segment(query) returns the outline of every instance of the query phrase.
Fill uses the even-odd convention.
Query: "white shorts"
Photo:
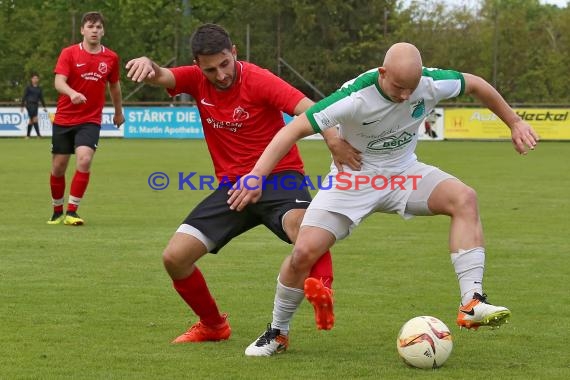
[[[344,238],[365,218],[374,212],[391,213],[399,213],[405,220],[417,215],[433,215],[428,207],[427,202],[434,188],[441,182],[455,177],[443,171],[436,167],[417,162],[398,175],[382,175],[374,171],[366,171],[346,173],[338,173],[334,171],[329,174],[332,183],[329,189],[321,189],[312,201],[305,215],[301,225],[320,227],[330,231],[339,240]]]

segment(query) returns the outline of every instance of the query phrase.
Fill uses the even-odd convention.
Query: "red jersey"
[[[247,62],[236,61],[236,73],[233,85],[228,90],[220,90],[210,83],[197,65],[177,67],[171,69],[176,81],[176,88],[166,90],[173,96],[182,93],[190,94],[196,101],[200,115],[205,137],[214,166],[216,175],[220,181],[225,177],[233,181],[239,176],[249,173],[275,134],[285,125],[282,112],[293,115],[295,107],[305,96],[298,90],[267,70]],[[272,171],[295,170],[303,173],[303,164],[297,146],[293,147]]]
[[[84,95],[87,99],[86,103],[80,104],[73,104],[69,96],[60,94],[57,103],[57,108],[54,123],[63,126],[69,126],[87,123],[101,124],[102,112],[104,106],[107,83],[115,83],[119,81],[119,58],[117,54],[108,48],[101,46],[101,52],[93,54],[85,51],[81,43],[63,48],[53,73],[67,76],[67,84],[74,90]]]

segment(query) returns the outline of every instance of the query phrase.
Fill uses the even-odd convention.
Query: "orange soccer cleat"
[[[333,328],[335,320],[333,305],[333,291],[330,289],[324,286],[322,281],[312,277],[310,277],[305,280],[304,287],[304,292],[307,299],[313,306],[315,314],[315,320],[318,330],[329,330]]]
[[[211,341],[220,341],[229,339],[231,332],[231,328],[227,320],[227,314],[222,314],[224,322],[216,326],[208,326],[200,321],[197,322],[184,333],[172,341],[172,343],[191,343]]]

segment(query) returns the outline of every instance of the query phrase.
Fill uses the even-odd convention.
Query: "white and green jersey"
[[[378,80],[380,75],[377,68],[368,71],[343,85],[340,89],[311,107],[306,114],[315,132],[319,133],[326,129],[339,126],[341,136],[362,153],[363,167],[383,171],[400,172],[418,160],[414,152],[418,141],[418,129],[424,119],[435,107],[439,101],[462,95],[466,86],[461,72],[431,68],[423,68],[421,80],[409,99],[401,103],[394,102],[382,92]]]

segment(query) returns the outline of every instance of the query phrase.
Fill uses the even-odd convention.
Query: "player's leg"
[[[252,343],[245,350],[246,356],[270,356],[274,354],[284,352],[288,346],[288,338],[290,321],[305,297],[303,288],[304,282],[314,264],[322,254],[330,249],[335,241],[334,235],[328,231],[318,227],[307,226],[301,228],[292,254],[285,259],[281,267],[280,274],[278,278],[274,302],[273,319],[265,331]]]
[[[285,171],[269,176],[266,181],[265,190],[261,199],[250,209],[260,217],[264,224],[283,240],[290,243],[295,243],[305,212],[311,201],[311,196],[304,182],[305,178],[301,173],[294,171]],[[314,308],[317,327],[321,329],[331,329],[334,324],[334,317],[332,293],[333,271],[331,253],[327,250],[317,261],[313,266],[305,283],[305,295]]]
[[[333,328],[335,317],[334,319],[333,293],[331,287],[333,279],[333,272],[331,252],[327,249],[325,253],[321,255],[311,268],[303,288],[305,296],[314,308],[315,320],[318,329],[329,330]],[[301,223],[305,214],[306,209],[295,209],[287,212],[283,219],[284,228],[293,243],[297,242],[296,241]],[[327,213],[321,210],[320,212]],[[327,214],[322,217],[327,217]]]
[[[298,306],[306,295],[315,308],[317,325],[329,329],[334,321],[332,297],[329,292],[322,292],[323,288],[317,289],[316,297],[311,296],[309,286],[309,292],[304,291],[305,285],[304,281],[310,281],[307,277],[314,265],[322,254],[330,249],[336,240],[344,239],[355,225],[354,220],[359,221],[375,209],[380,192],[372,188],[365,192],[364,201],[360,198],[363,191],[352,191],[338,190],[333,183],[332,188],[326,191],[320,191],[312,201],[303,218],[292,256],[286,258],[279,277],[275,297],[272,322],[261,336],[246,349],[246,356],[267,356],[284,351],[286,347],[285,341],[289,331],[289,323]],[[357,208],[354,202],[357,197],[359,201]],[[318,295],[325,295],[324,299]],[[329,174],[334,178],[334,174]]]
[[[32,107],[34,108],[28,110],[30,122],[34,129],[36,133],[37,137],[41,137],[40,134],[39,130],[38,117],[38,107]]]
[[[52,154],[52,168],[50,174],[50,188],[52,200],[53,212],[52,217],[46,222],[53,225],[62,223],[65,217],[63,212],[65,187],[66,186],[65,179],[65,172],[70,159],[70,154]]]
[[[311,269],[309,277],[313,278],[327,288],[332,288],[333,279],[333,268],[332,259],[330,251],[327,251],[320,257]],[[292,209],[285,213],[283,217],[283,228],[291,241],[295,244],[301,223],[305,214],[305,209]]]
[[[479,214],[477,196],[474,190],[457,179],[439,169],[435,168],[427,174],[423,175],[419,182],[416,190],[412,192],[406,207],[406,212],[415,215],[445,215],[450,216],[449,248],[451,253],[451,259],[458,277],[461,296],[461,305],[457,322],[461,326],[469,328],[476,328],[482,325],[488,325],[495,326],[504,323],[510,315],[510,311],[504,307],[498,307],[487,304],[482,288],[485,259],[485,252],[482,226]]]
[[[28,116],[27,130],[26,139],[29,139],[31,136],[31,132],[33,124],[33,109],[28,105],[27,104],[26,108]]]
[[[315,272],[315,267],[327,256],[323,255],[319,259],[313,266],[309,275],[304,282],[304,295],[314,308],[316,325],[318,330],[329,330],[333,328],[335,323],[333,292],[329,289],[325,288],[321,282],[316,280],[312,274]],[[306,214],[302,223],[302,227],[311,227],[320,229],[322,234],[329,242],[329,247],[337,241],[343,239],[348,236],[353,225],[352,220],[343,214],[316,208],[311,208]]]
[[[40,131],[39,128],[38,118],[36,115],[33,119],[33,126],[36,133],[37,137],[41,137]]]
[[[228,339],[231,334],[231,329],[226,319],[227,314],[220,314],[217,304],[209,290],[204,277],[199,269],[195,264],[199,258],[205,255],[213,244],[210,240],[198,230],[188,225],[184,225],[178,230],[183,232],[176,232],[163,253],[163,261],[165,268],[172,280],[174,289],[199,318],[199,321],[183,334],[174,339],[172,343],[181,343],[211,341],[215,341]]]
[[[451,178],[437,183],[429,195],[427,202],[428,207],[435,215],[450,215],[449,248],[459,281],[462,303],[466,305],[476,292],[482,295],[482,285],[485,256],[482,226],[479,215],[477,197],[475,191],[457,179]],[[430,180],[438,175],[436,171],[422,180],[434,182]],[[419,191],[424,190],[421,181]]]
[[[32,126],[36,132],[36,136],[40,137],[38,121],[38,107],[36,106],[28,106],[27,109],[29,118],[28,123],[28,128],[27,137],[31,137],[31,132]]]
[[[52,136],[52,162],[50,174],[50,186],[53,209],[52,217],[46,222],[54,225],[63,222],[64,218],[63,210],[65,187],[65,174],[70,158],[71,153],[73,153],[73,137],[70,133],[69,129],[54,124]]]
[[[90,180],[90,169],[98,144],[100,132],[100,126],[95,124],[84,124],[76,127],[74,144],[75,145],[76,165],[76,169],[71,183],[67,209],[64,224],[68,225],[79,226],[84,224],[84,221],[77,213],[79,205],[84,196]]]
[[[220,314],[217,304],[209,290],[204,277],[196,265],[197,261],[208,252],[216,253],[234,237],[258,224],[257,220],[251,217],[247,210],[238,213],[230,210],[227,204],[227,189],[218,189],[202,201],[186,218],[169,243],[163,254],[163,263],[173,282],[174,287],[180,296],[199,318],[198,322],[193,325],[189,330],[174,340],[173,343],[212,341],[224,340],[229,338],[231,331],[226,314]]]
[[[295,242],[306,210],[312,199],[307,187],[304,183],[305,178],[301,173],[294,171],[285,171],[270,175],[266,180],[263,194],[260,200],[251,209],[263,222],[272,231],[281,239],[289,243]],[[311,271],[310,276],[315,278],[322,282],[327,288],[332,288],[333,274],[332,260],[330,252],[326,252],[315,264]]]

